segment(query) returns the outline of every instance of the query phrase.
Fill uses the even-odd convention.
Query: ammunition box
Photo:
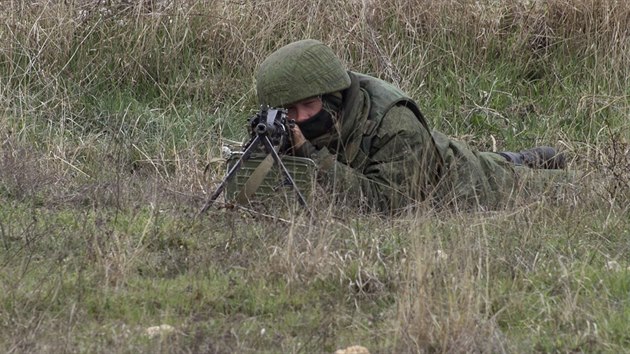
[[[262,203],[266,204],[272,200],[278,200],[284,203],[291,201],[297,201],[297,197],[294,189],[289,180],[284,175],[280,167],[274,163],[270,170],[264,178],[259,187],[249,199],[250,202]],[[295,184],[307,201],[312,199],[316,186],[316,165],[313,160],[306,158],[290,156],[281,156],[281,160]],[[252,154],[247,160],[243,160],[241,166],[234,177],[229,180],[224,193],[226,202],[231,203],[235,202],[237,196],[255,170],[265,158],[266,154]],[[227,172],[242,158],[243,153],[239,152],[230,155],[227,161]]]

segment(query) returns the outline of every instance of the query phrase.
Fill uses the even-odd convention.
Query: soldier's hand
[[[293,141],[293,151],[297,151],[306,141],[306,139],[297,124],[295,124],[291,129]]]

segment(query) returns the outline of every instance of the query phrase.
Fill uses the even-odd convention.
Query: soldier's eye
[[[306,105],[310,107],[316,106],[319,102],[319,100],[317,99],[311,99],[313,100],[306,101],[305,104]]]

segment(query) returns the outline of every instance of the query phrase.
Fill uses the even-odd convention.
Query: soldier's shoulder
[[[402,105],[396,105],[391,107],[385,115],[378,130],[377,134],[381,135],[386,134],[390,134],[393,132],[402,132],[404,131],[409,132],[420,131],[424,129],[424,128],[412,110]]]

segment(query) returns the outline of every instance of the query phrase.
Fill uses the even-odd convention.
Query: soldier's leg
[[[566,168],[566,159],[564,154],[551,147],[543,146],[541,147],[537,147],[519,152],[499,152],[498,154],[504,157],[504,158],[518,166],[525,166],[536,169],[562,169]]]
[[[514,169],[514,164],[510,162],[499,154],[487,152],[479,152],[470,148],[464,143],[454,140],[439,132],[433,130],[432,134],[445,164],[445,172],[438,192],[441,201],[451,204],[455,204],[460,208],[470,208],[495,209],[503,207],[510,201],[517,186],[517,175]]]

